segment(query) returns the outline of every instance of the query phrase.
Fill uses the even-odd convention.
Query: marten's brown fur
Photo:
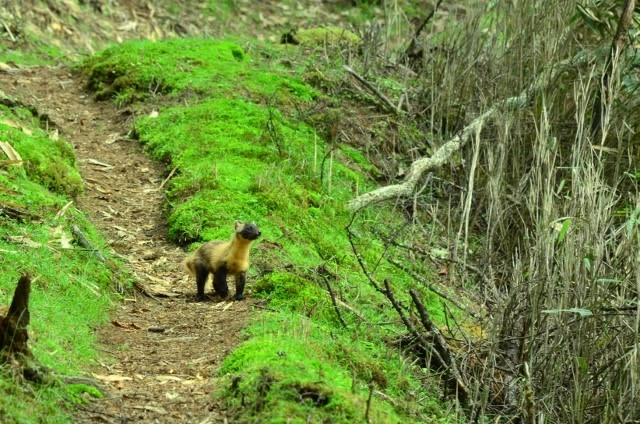
[[[261,234],[256,224],[236,221],[234,234],[230,241],[214,240],[204,244],[192,254],[187,257],[183,262],[186,270],[196,278],[198,300],[205,299],[204,288],[209,274],[213,274],[213,283],[214,291],[223,298],[228,296],[227,273],[235,276],[235,300],[243,299],[243,293],[246,280],[246,272],[249,266],[249,250],[252,242],[258,238]]]

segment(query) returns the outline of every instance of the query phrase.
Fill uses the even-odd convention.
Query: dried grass
[[[614,59],[613,73],[608,83],[603,127],[595,140],[590,129],[593,105],[599,91],[607,39],[598,40],[579,21],[572,21],[576,3],[566,0],[542,2],[526,0],[519,2],[496,2],[492,13],[467,7],[465,24],[449,30],[438,24],[420,38],[422,61],[406,63],[417,74],[407,85],[406,121],[418,121],[436,147],[453,136],[476,117],[506,98],[514,97],[555,66],[580,55],[581,63],[545,82],[524,108],[504,110],[484,125],[475,142],[463,147],[461,167],[441,171],[465,190],[448,194],[450,208],[442,208],[436,217],[447,230],[446,238],[457,251],[454,258],[464,265],[468,261],[482,264],[483,286],[477,289],[485,298],[488,319],[482,324],[488,336],[457,356],[472,396],[470,419],[501,415],[501,422],[603,423],[640,421],[640,331],[640,236],[637,224],[640,213],[640,193],[633,159],[638,153],[634,105],[620,100],[629,99],[629,90],[622,83],[621,73],[630,66],[624,53]],[[382,28],[364,48],[366,64],[374,65],[375,51],[381,44],[389,48]],[[413,214],[420,215],[429,204],[413,199]],[[432,230],[425,228],[413,235],[430,235],[429,243],[436,244]],[[407,149],[405,159],[412,161],[415,150]],[[385,57],[401,57],[397,49]],[[428,220],[413,218],[412,225]],[[368,74],[383,73],[374,67]],[[456,275],[465,275],[463,265]]]

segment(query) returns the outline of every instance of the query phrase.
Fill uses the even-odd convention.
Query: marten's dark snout
[[[258,238],[261,234],[261,233],[258,228],[254,223],[248,223],[250,224],[245,224],[242,230],[239,234],[244,238],[248,240],[252,240],[252,241]]]

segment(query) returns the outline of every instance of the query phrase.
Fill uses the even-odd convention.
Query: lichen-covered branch
[[[477,117],[458,134],[438,148],[432,156],[421,158],[413,162],[406,178],[402,183],[379,188],[361,195],[348,202],[348,208],[352,210],[358,210],[371,204],[383,201],[412,195],[419,180],[425,172],[438,168],[447,163],[453,154],[459,150],[468,140],[477,128],[485,123],[488,119],[493,117],[497,112],[505,109],[512,110],[521,108],[529,104],[534,93],[553,80],[564,70],[586,60],[586,56],[578,55],[571,59],[563,61],[546,71],[541,73],[529,86],[518,95],[496,103],[484,113]]]
[[[458,135],[441,146],[432,156],[419,159],[412,163],[408,174],[404,182],[399,184],[386,186],[361,195],[355,198],[348,203],[349,210],[357,210],[372,203],[395,198],[408,196],[412,193],[420,178],[426,171],[438,168],[447,163],[451,157],[467,140],[474,129],[482,123],[496,111],[494,107],[477,118]]]

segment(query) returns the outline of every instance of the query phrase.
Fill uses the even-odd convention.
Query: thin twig
[[[417,40],[420,34],[428,22],[432,19],[443,0],[438,0],[436,4],[429,14],[424,19],[416,30],[412,37],[411,41],[404,54],[408,56],[415,51]]]
[[[426,288],[434,293],[438,296],[444,299],[449,302],[457,308],[470,316],[475,319],[479,319],[478,314],[474,312],[469,308],[463,305],[436,287],[435,288],[435,284],[430,282],[419,274],[398,262],[392,259],[388,258],[388,262],[400,269],[410,274],[413,279],[423,284]]]
[[[12,33],[12,32],[10,28],[5,21],[2,21],[2,23],[12,42],[15,42],[16,40],[16,39]]]
[[[458,398],[465,407],[468,407],[469,393],[466,384],[462,378],[447,342],[442,335],[437,327],[431,321],[418,293],[415,289],[411,289],[410,294],[417,310],[424,328],[429,333],[433,335],[435,352],[438,352],[438,357],[443,359],[443,366],[445,366],[450,374],[455,385],[455,390]]]
[[[353,238],[354,235],[351,229],[352,224],[354,223],[357,212],[352,214],[352,217],[350,222],[346,228],[349,242],[352,248],[352,250],[363,272],[375,289],[382,294],[386,294],[384,290],[380,286],[373,278],[366,267],[360,254],[355,245]]]
[[[171,178],[177,170],[179,167],[179,165],[176,165],[170,172],[168,176],[163,180],[159,187],[159,189],[162,189],[164,186]]]
[[[369,393],[367,401],[365,415],[365,419],[367,423],[370,423],[369,413],[370,411],[371,402],[374,390],[374,384],[372,380],[369,385]]]
[[[418,331],[410,320],[406,317],[405,313],[400,305],[396,299],[392,290],[388,279],[385,279],[384,282],[385,290],[385,294],[400,317],[400,318],[409,332],[419,341],[422,346],[426,349],[432,344],[427,341],[423,334]],[[443,363],[444,363],[441,357],[436,358]],[[436,355],[439,354],[435,351]]]
[[[607,98],[609,87],[609,83],[613,69],[615,58],[619,56],[625,47],[625,40],[627,37],[628,29],[633,17],[633,13],[636,5],[636,0],[627,0],[623,11],[619,20],[617,29],[612,42],[605,66],[605,70],[602,78],[602,82],[595,101],[592,116],[592,135],[594,138],[602,128],[604,112],[603,97]]]
[[[343,69],[353,76],[357,80],[381,100],[382,100],[385,105],[395,113],[399,115],[403,114],[402,110],[398,109],[388,98],[377,89],[369,82],[347,65],[343,65]]]
[[[332,289],[328,279],[326,276],[322,276],[325,283],[328,291],[330,295],[333,305],[339,320],[341,324],[344,328],[348,327],[342,316],[339,308],[338,307],[335,295]]]

